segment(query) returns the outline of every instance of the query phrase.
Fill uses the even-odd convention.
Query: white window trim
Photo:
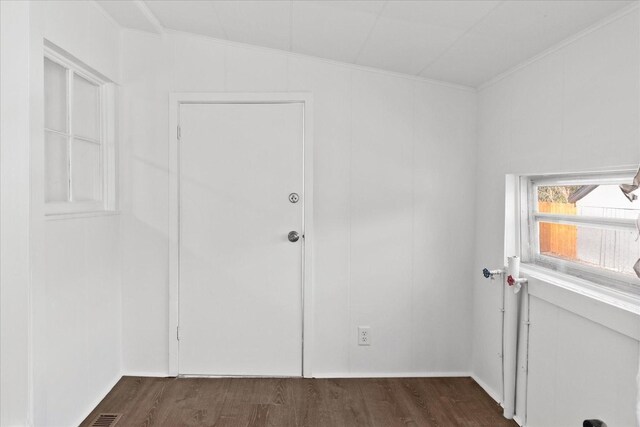
[[[572,276],[537,266],[523,264],[520,271],[529,280],[527,288],[529,295],[546,301],[567,311],[571,312],[637,340],[640,340],[640,331],[638,327],[640,319],[640,296],[623,292]]]
[[[575,283],[578,287],[587,282],[599,288],[632,295],[636,296],[640,295],[640,283],[634,278],[624,274],[540,254],[538,248],[538,220],[543,219],[547,222],[563,224],[578,225],[587,224],[592,227],[615,228],[630,230],[636,230],[636,221],[632,219],[620,219],[593,217],[575,217],[559,214],[548,214],[536,212],[536,187],[542,185],[580,185],[597,183],[602,184],[616,184],[629,183],[637,170],[625,167],[616,170],[567,174],[539,175],[519,175],[518,196],[518,213],[519,233],[516,233],[516,248],[523,262],[535,270],[547,271],[551,276],[558,276],[565,280],[575,279]]]
[[[102,179],[101,192],[102,200],[94,201],[45,202],[45,216],[48,220],[72,218],[105,214],[113,214],[117,212],[116,184],[115,110],[115,84],[105,77],[63,54],[56,47],[45,42],[44,51],[44,57],[72,71],[67,76],[68,96],[73,96],[73,73],[98,86],[98,97],[100,117],[100,141],[95,141],[101,145],[100,156],[101,175]],[[67,129],[70,130],[69,126],[72,116],[71,100],[67,100]],[[44,132],[59,132],[44,128]],[[89,139],[85,139],[90,142],[94,142]]]

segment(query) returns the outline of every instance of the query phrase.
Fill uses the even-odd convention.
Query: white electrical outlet
[[[370,346],[371,344],[371,338],[370,327],[368,326],[359,326],[358,329],[358,345],[363,346]]]

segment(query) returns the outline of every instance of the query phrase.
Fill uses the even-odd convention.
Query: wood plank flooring
[[[501,408],[470,378],[395,378],[373,379],[300,379],[227,378],[215,379],[123,377],[80,426],[88,426],[99,413],[123,413],[116,427],[135,426],[166,426],[170,427],[193,426],[241,426],[245,427],[270,426],[284,427],[291,426],[345,427],[366,426],[380,427],[397,426],[465,426],[518,426],[515,422],[503,418]]]

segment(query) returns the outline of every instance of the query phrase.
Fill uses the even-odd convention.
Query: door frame
[[[312,273],[313,261],[312,252],[313,242],[313,95],[308,92],[257,93],[213,92],[176,92],[169,94],[169,246],[169,326],[168,334],[169,376],[178,376],[179,346],[179,251],[180,225],[179,210],[180,206],[179,183],[179,105],[184,104],[268,104],[303,103],[303,178],[304,200],[303,209],[302,304],[302,377],[312,377],[313,319],[313,277]]]

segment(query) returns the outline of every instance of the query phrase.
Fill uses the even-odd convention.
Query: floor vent
[[[122,416],[122,414],[114,413],[103,413],[98,415],[94,421],[90,425],[90,427],[111,427],[115,425],[119,420]]]

